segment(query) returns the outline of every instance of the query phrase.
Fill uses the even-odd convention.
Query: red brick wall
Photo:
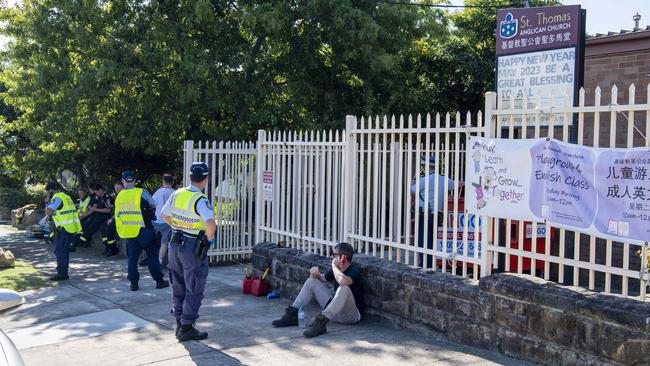
[[[595,89],[598,85],[601,89],[601,105],[607,105],[611,103],[611,89],[615,84],[618,89],[618,104],[629,104],[629,98],[628,88],[633,83],[636,88],[636,103],[648,103],[647,87],[650,82],[650,49],[629,52],[587,56],[585,60],[585,71],[584,86],[586,94],[586,105],[593,105]],[[625,147],[627,143],[628,122],[625,117],[619,114],[616,118],[616,147]],[[600,146],[609,146],[610,126],[610,113],[602,113],[600,127]],[[593,140],[594,125],[592,115],[586,115],[584,132],[585,143],[590,144]],[[634,125],[647,137],[646,124],[646,114],[638,111],[634,116]],[[642,146],[644,142],[643,138],[639,132],[634,130],[634,146]]]

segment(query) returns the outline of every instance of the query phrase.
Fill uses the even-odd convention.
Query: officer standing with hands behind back
[[[81,231],[81,225],[77,210],[72,199],[60,190],[58,183],[51,182],[46,185],[45,189],[50,197],[46,210],[46,214],[52,217],[55,227],[53,242],[54,244],[54,253],[56,257],[57,264],[56,269],[58,273],[49,278],[53,281],[59,281],[68,280],[69,256],[70,246],[74,239],[75,235]]]
[[[170,278],[172,285],[172,294],[173,314],[176,319],[176,337],[179,342],[207,339],[208,333],[197,330],[194,326],[203,297],[208,273],[207,248],[216,242],[214,236],[216,228],[212,207],[208,199],[202,192],[208,182],[208,166],[202,162],[194,162],[190,169],[190,178],[191,184],[174,192],[161,211],[161,217],[172,227],[172,236],[169,246],[169,264]]]
[[[147,251],[147,264],[151,275],[156,282],[156,288],[161,289],[169,286],[162,273],[158,259],[158,251],[155,242],[155,235],[152,222],[155,215],[155,204],[149,193],[145,190],[135,187],[135,174],[129,170],[122,174],[122,182],[125,188],[119,192],[115,200],[114,217],[117,232],[121,238],[127,239],[128,261],[128,279],[131,283],[130,289],[136,292],[139,288],[138,258],[142,250]]]

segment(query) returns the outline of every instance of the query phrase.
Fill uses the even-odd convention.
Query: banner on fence
[[[437,250],[442,252],[462,254],[471,257],[475,256],[474,249],[478,247],[477,257],[481,259],[481,222],[480,217],[474,214],[467,214],[463,212],[454,213],[449,212],[447,218],[448,225],[445,238],[442,226],[437,228]],[[467,251],[463,250],[466,239],[468,244]],[[455,229],[453,222],[455,218],[457,221]],[[464,227],[467,223],[467,228]],[[456,238],[454,241],[454,235]]]
[[[650,238],[650,148],[610,149],[588,147],[565,143],[552,139],[539,139],[517,140],[470,137],[468,141],[468,153],[472,158],[467,160],[467,186],[471,189],[466,198],[466,207],[469,212],[496,217],[530,221],[546,220],[553,225],[612,239],[641,244]]]

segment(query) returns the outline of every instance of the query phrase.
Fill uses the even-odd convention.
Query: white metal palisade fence
[[[252,143],[242,145],[239,150],[206,143],[195,149],[190,141],[185,144],[185,172],[192,160],[207,159],[212,165],[233,154],[238,162],[229,164],[231,173],[223,173],[225,177],[235,177],[246,184],[246,195],[241,195],[240,216],[222,214],[220,233],[232,226],[241,227],[224,247],[232,253],[249,253],[253,242],[270,241],[327,256],[336,242],[351,242],[359,252],[429,270],[436,270],[474,278],[497,271],[527,273],[560,283],[646,300],[647,247],[617,242],[553,227],[545,223],[526,223],[514,220],[472,216],[464,210],[461,187],[444,179],[431,181],[429,173],[435,173],[456,182],[465,181],[466,139],[468,135],[513,138],[555,137],[564,141],[595,147],[625,147],[650,146],[650,98],[643,104],[637,104],[634,85],[628,89],[628,104],[619,105],[617,87],[612,88],[610,101],[603,103],[600,89],[596,88],[592,104],[587,106],[585,90],[579,90],[579,106],[544,108],[541,100],[537,99],[538,108],[526,108],[528,99],[515,108],[513,101],[498,101],[495,93],[486,93],[485,113],[361,117],[347,116],[345,131],[259,132],[256,149]],[[432,199],[431,220],[419,219],[418,201],[427,202]],[[219,204],[213,193],[223,179],[212,176],[208,195]],[[538,226],[546,228],[546,235],[538,240]],[[245,174],[237,173],[233,166],[245,166]],[[424,204],[422,216],[429,217],[429,206]],[[257,150],[256,169],[251,163]],[[527,224],[533,229],[527,235]],[[527,248],[526,240],[534,244]],[[251,235],[254,226],[256,239]]]
[[[332,246],[345,239],[343,221],[345,208],[348,206],[344,196],[345,152],[346,142],[344,134],[339,131],[268,132],[260,130],[258,137],[258,179],[257,204],[257,241],[283,242],[288,246],[324,255],[330,255]]]
[[[216,243],[209,251],[210,262],[233,261],[249,258],[255,237],[255,211],[254,202],[256,187],[256,148],[253,142],[199,142],[195,145],[193,141],[184,141],[184,186],[189,185],[189,171],[191,163],[195,161],[204,161],[208,166],[210,171],[209,182],[204,192],[211,202],[214,208],[217,230],[215,235]]]
[[[621,294],[627,297],[636,297],[646,301],[647,269],[647,244],[640,246],[600,238],[551,226],[545,223],[532,223],[532,243],[537,241],[537,225],[545,225],[547,235],[542,239],[543,244],[530,251],[521,250],[524,240],[524,225],[520,222],[493,218],[487,221],[487,226],[496,240],[488,245],[488,258],[491,262],[491,268],[508,272],[514,270],[510,265],[516,263],[516,272],[522,273],[522,266],[534,269],[525,271],[562,284],[585,287],[594,290]],[[526,138],[553,137],[569,143],[574,132],[573,142],[581,145],[597,147],[650,147],[650,84],[646,88],[647,100],[637,103],[635,86],[631,84],[627,91],[627,100],[619,101],[617,86],[612,87],[609,100],[603,100],[602,89],[596,88],[593,93],[593,99],[582,88],[579,92],[577,107],[569,106],[549,108],[514,109],[512,100],[500,100],[497,110],[497,95],[489,92],[486,98],[486,118],[494,118],[494,136],[509,138]],[[545,127],[539,122],[546,116],[549,124]],[[523,105],[528,107],[528,100],[524,99]],[[594,101],[587,105],[586,100]],[[526,261],[530,266],[522,265]]]
[[[478,278],[483,257],[481,239],[486,233],[481,233],[480,218],[465,213],[463,202],[462,187],[458,183],[464,181],[466,139],[468,135],[483,136],[486,130],[481,112],[476,114],[455,112],[453,116],[449,114],[394,116],[359,118],[348,116],[346,133],[348,137],[346,183],[346,204],[347,240],[354,242],[359,252],[429,270],[438,270],[464,276]],[[420,202],[433,202],[430,209],[429,204],[424,204],[419,210]]]
[[[465,143],[467,134],[481,135],[486,131],[480,112],[476,115],[455,113],[453,117],[449,114],[357,118],[348,115],[344,134],[337,131],[258,133],[258,187],[264,187],[266,181],[268,192],[261,188],[257,192],[258,241],[284,242],[288,246],[329,256],[332,246],[341,241],[351,242],[359,252],[431,270],[440,270],[478,278],[482,254],[479,239],[482,235],[478,218],[465,214],[459,185],[431,178],[429,174],[434,173],[448,177],[454,182],[462,181],[464,176]],[[442,207],[441,213],[432,209],[431,220],[418,220],[416,196],[428,202],[431,197],[435,207]],[[428,217],[429,205],[424,205],[424,217]],[[431,246],[417,244],[421,242],[435,244]],[[436,260],[423,261],[427,256]]]

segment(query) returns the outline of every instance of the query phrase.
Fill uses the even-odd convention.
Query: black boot
[[[309,338],[318,336],[326,333],[327,331],[326,325],[330,320],[322,314],[319,314],[314,321],[303,333],[304,336]]]
[[[108,251],[106,255],[106,257],[111,257],[117,255],[119,252],[116,245],[109,245],[108,247]]]
[[[286,307],[285,314],[281,318],[272,322],[273,327],[279,327],[298,326],[298,319],[297,312],[298,314],[298,309],[292,306]]]
[[[163,279],[159,279],[161,280],[156,281],[156,289],[160,289],[165,288],[169,286],[169,282]]]
[[[130,289],[131,291],[135,291],[139,290],[139,286],[138,281],[131,281]]]
[[[48,278],[52,281],[62,281],[67,280],[70,278],[66,275],[54,274],[56,275],[54,275]]]
[[[176,322],[175,337],[178,338],[179,333],[181,329],[181,323],[180,318],[176,318]]]
[[[177,337],[179,342],[183,342],[191,340],[202,340],[207,338],[208,336],[207,332],[202,332],[193,327],[190,323],[186,325],[182,325]]]

